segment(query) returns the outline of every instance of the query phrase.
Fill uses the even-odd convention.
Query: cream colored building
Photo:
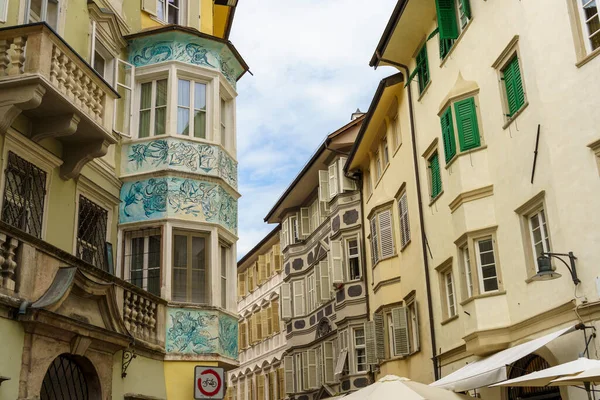
[[[281,228],[277,226],[238,262],[238,281],[239,347],[239,367],[229,373],[228,378],[231,387],[228,393],[229,399],[244,400],[276,400],[285,398],[284,384],[283,355],[286,349],[286,336],[280,316],[280,288],[283,281],[283,258],[279,241]]]
[[[237,2],[220,0],[0,0],[0,156],[2,168],[0,183],[0,338],[0,399],[192,399],[195,366],[220,366],[230,370],[237,366],[237,318],[236,307],[237,177],[235,104],[237,80],[249,69],[228,38]]]
[[[595,78],[600,66],[599,20],[595,2],[568,0],[531,1],[399,0],[370,64],[376,67],[394,66],[409,84],[397,94],[402,139],[414,137],[413,161],[391,163],[379,184],[387,185],[386,175],[404,177],[403,166],[415,165],[418,180],[406,188],[420,191],[423,225],[410,225],[413,241],[419,228],[427,240],[427,258],[436,346],[433,354],[441,380],[436,384],[459,391],[484,386],[506,376],[512,377],[576,359],[586,348],[583,330],[567,330],[584,321],[588,339],[598,323],[600,304],[598,258],[600,227],[599,125],[596,101],[600,81]],[[483,398],[498,399],[535,398],[560,399],[586,399],[585,392],[576,388],[502,389],[477,388]],[[510,359],[492,371],[477,370],[481,362],[450,376],[467,364],[537,338],[542,345]],[[560,258],[552,257],[551,262],[556,271],[541,275],[560,279],[540,281],[536,277],[538,257],[545,253],[562,253],[562,259],[570,266],[569,251],[573,254],[580,284],[576,284]],[[368,142],[351,168],[369,168],[372,181],[376,186]],[[589,357],[596,358],[597,338],[591,339]],[[497,377],[472,383],[477,374]],[[566,329],[566,333],[556,338],[546,335]],[[388,199],[396,194],[395,186],[386,193]],[[409,214],[416,208],[408,197]]]

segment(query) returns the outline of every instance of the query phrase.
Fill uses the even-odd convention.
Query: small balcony
[[[30,120],[29,138],[36,142],[49,138],[54,138],[60,141],[63,147],[62,156],[61,176],[65,179],[75,178],[85,164],[95,158],[105,155],[109,145],[116,143],[117,139],[112,132],[113,117],[115,100],[119,97],[112,87],[105,81],[60,37],[44,22],[10,27],[0,29],[0,133],[5,132],[20,114],[26,116]]]
[[[166,301],[97,268],[41,240],[12,227],[0,220],[0,303],[12,309],[15,317],[24,324],[26,330],[34,332],[44,330],[60,340],[75,343],[83,343],[115,352],[133,345],[158,354],[165,354],[165,335]]]

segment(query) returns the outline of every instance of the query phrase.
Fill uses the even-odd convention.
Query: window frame
[[[360,326],[356,326],[352,327],[352,355],[353,353],[352,367],[353,373],[362,373],[367,371],[369,366],[367,362],[366,345],[366,331],[364,325]],[[362,344],[357,344],[357,331],[362,331]],[[364,359],[363,363],[358,362],[360,358]],[[362,364],[364,369],[359,369]],[[362,355],[358,354],[362,349]]]
[[[444,62],[462,35],[466,30],[469,24],[473,18],[471,5],[470,4],[470,0],[455,0],[455,8],[456,18],[458,33],[458,37],[455,39],[442,39],[440,35],[438,35],[439,42],[440,58],[441,62]],[[465,11],[465,2],[468,2],[469,16]],[[463,23],[463,14],[466,19]]]
[[[373,209],[368,217],[369,223],[371,230],[369,237],[371,244],[371,249],[372,267],[374,267],[382,261],[395,257],[397,254],[397,248],[395,235],[393,227],[394,225],[394,218],[393,205],[388,203],[384,204],[377,208]],[[391,254],[383,256],[383,252],[381,232],[381,222],[380,215],[385,212],[389,212],[390,216],[390,226],[391,232],[390,236],[392,248]],[[373,232],[373,221],[375,221],[375,232]],[[373,251],[374,245],[376,248],[376,252]],[[374,258],[375,254],[377,254],[377,259]]]
[[[168,128],[169,114],[170,88],[171,80],[166,70],[165,72],[157,76],[147,79],[136,81],[136,112],[136,139],[145,139],[168,136],[169,126]],[[156,125],[156,109],[159,108],[165,107],[165,132],[157,135],[155,131]],[[157,86],[159,81],[166,81],[166,101],[165,105],[156,106],[156,100]],[[141,115],[142,111],[150,111],[149,131],[147,136],[140,136],[141,122]],[[150,83],[151,85],[150,108],[146,108],[142,109],[142,85]]]
[[[227,309],[227,294],[228,274],[230,258],[231,247],[225,243],[221,242],[219,245],[220,281],[221,293],[220,302],[222,309]]]
[[[490,235],[488,236],[481,237],[474,240],[475,248],[476,259],[478,274],[480,293],[482,294],[486,294],[498,292],[500,290],[500,286],[498,270],[497,261],[497,254],[495,246],[495,239]],[[493,290],[485,290],[485,280],[490,280],[490,277],[484,278],[483,275],[483,268],[492,265],[490,264],[482,265],[481,260],[481,243],[489,240],[492,245],[492,253],[494,257],[494,270],[495,274],[493,278],[496,282],[497,288]]]
[[[595,0],[589,0],[587,4],[583,4],[578,0],[576,1],[578,20],[580,24],[582,36],[586,52],[588,54],[592,53],[600,49],[600,44],[596,49],[592,48],[591,38],[595,36],[600,35],[600,28],[594,32],[595,33],[590,34],[589,29],[588,22],[592,20],[593,18],[600,19],[600,7],[597,6],[596,14],[588,19],[586,19],[584,8]]]
[[[61,0],[40,0],[41,4],[41,15],[38,16],[39,21],[31,20],[31,4],[33,0],[26,0],[24,16],[24,23],[26,24],[45,21],[51,28],[60,33],[59,29],[62,29],[61,18],[62,11],[62,7]],[[55,2],[57,5],[57,11],[55,25],[54,27],[48,19],[47,20],[48,6],[50,2]],[[8,0],[6,9],[8,9]]]
[[[211,237],[210,233],[201,231],[193,231],[174,228],[171,233],[172,239],[171,272],[171,287],[170,296],[172,302],[190,304],[209,305],[213,305],[211,287],[211,268],[210,264],[211,254]],[[205,241],[205,250],[204,271],[205,277],[204,298],[204,302],[197,302],[193,301],[193,287],[192,282],[193,262],[192,258],[193,238],[203,238]],[[175,236],[182,236],[187,238],[186,251],[186,287],[185,300],[175,300],[175,269],[184,269],[176,266],[175,258],[176,254],[175,248],[176,244]]]
[[[165,24],[170,24],[188,26],[187,15],[187,0],[179,0],[178,6],[170,5],[168,0],[157,0],[156,13],[156,19],[161,22]],[[169,22],[169,9],[173,8],[177,9],[177,22]],[[159,10],[160,12],[161,3],[164,4],[164,14],[162,19],[160,16]]]
[[[209,104],[208,95],[209,97],[209,81],[206,79],[195,77],[190,77],[186,75],[178,74],[177,77],[177,83],[175,91],[177,95],[177,100],[175,105],[174,103],[175,113],[175,127],[174,136],[191,138],[203,140],[208,140],[208,136]],[[189,82],[189,97],[187,107],[179,104],[179,85],[181,81]],[[187,134],[183,132],[179,133],[179,114],[178,112],[180,108],[184,108],[188,110],[188,115]],[[195,135],[195,112],[200,112],[204,114],[204,127],[203,136],[205,137]],[[198,85],[204,86],[204,109],[200,108],[196,108],[195,96]]]
[[[498,86],[500,93],[502,105],[502,110],[504,122],[503,129],[507,129],[511,124],[527,107],[529,103],[526,84],[526,73],[519,46],[519,36],[515,35],[510,41],[492,65],[492,66],[496,71],[498,79]],[[523,104],[511,115],[506,90],[506,86],[504,78],[504,72],[511,62],[515,57],[518,59],[520,79],[523,92]]]
[[[3,5],[4,8],[0,8],[0,22],[5,23],[7,22],[8,14],[8,12],[9,0],[0,0],[0,4],[4,4]]]
[[[422,96],[427,88],[431,81],[431,77],[429,67],[427,47],[427,41],[425,41],[419,49],[415,57],[417,74],[418,78],[419,95]]]
[[[352,235],[344,238],[344,247],[347,264],[346,272],[348,281],[359,280],[362,278],[362,267],[361,254],[360,241],[358,235]],[[351,263],[350,259],[356,259],[358,263],[358,275],[353,278],[352,276]],[[350,251],[351,249],[350,242],[356,241],[356,255],[351,255]]]
[[[79,227],[81,207],[81,199],[84,198],[89,202],[106,212],[106,230],[104,233],[104,243],[101,244],[102,248],[95,250],[100,252],[100,256],[102,256],[106,265],[106,272],[115,273],[108,270],[109,266],[106,259],[106,244],[110,238],[111,218],[112,214],[111,209],[91,193],[86,191],[78,190],[76,192],[76,204],[77,202],[76,211],[77,221],[74,227],[75,232],[74,239],[74,253],[76,257],[87,262],[80,255],[80,246],[84,246],[89,245],[79,238]],[[89,262],[97,268],[104,270],[101,266],[95,265]],[[89,247],[93,247],[93,243],[91,243]]]
[[[124,273],[124,279],[128,282],[156,296],[161,297],[163,275],[163,233],[161,227],[149,227],[136,230],[123,231],[124,255],[123,253]],[[133,256],[133,249],[132,240],[142,238],[143,240],[142,278],[142,287],[133,282],[132,273],[132,257],[127,256]],[[159,246],[158,267],[149,268],[149,250],[151,237],[159,237]],[[155,293],[148,289],[148,276],[150,270],[158,270],[158,292]]]
[[[447,312],[448,318],[452,318],[458,315],[456,308],[457,307],[455,295],[456,295],[455,290],[454,280],[452,268],[443,273],[445,289],[446,289],[446,298]]]
[[[522,239],[527,275],[527,283],[531,283],[531,279],[537,272],[537,259],[531,229],[531,224],[530,217],[540,211],[543,210],[546,221],[547,236],[550,252],[553,247],[552,244],[552,235],[549,228],[549,223],[548,208],[545,201],[545,191],[541,191],[515,210],[515,212],[519,217],[521,224]],[[552,258],[550,263],[554,264]]]

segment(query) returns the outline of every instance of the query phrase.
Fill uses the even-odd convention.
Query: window
[[[494,249],[494,243],[492,237],[487,237],[489,238],[481,239],[476,241],[477,261],[479,276],[481,293],[497,291],[499,287]]]
[[[410,234],[410,228],[408,210],[407,199],[407,195],[405,191],[400,197],[398,201],[398,207],[400,223],[401,245],[403,249],[409,242],[411,237]]]
[[[389,163],[389,153],[387,137],[382,140],[382,142],[383,160],[384,166],[387,166]]]
[[[388,344],[387,342],[388,347],[388,351],[390,355],[390,358],[395,356],[397,354],[395,342],[394,329],[392,314],[388,313],[384,315],[386,315],[387,334]]]
[[[13,153],[8,151],[8,163],[5,171],[4,194],[2,209],[1,219],[8,224],[41,239],[42,235],[44,206],[46,191],[46,172]]]
[[[395,253],[394,241],[392,227],[392,209],[386,209],[379,212],[372,217],[370,222],[371,228],[371,245],[373,264],[374,265],[382,259],[388,258],[394,255]]]
[[[450,318],[456,316],[456,306],[455,297],[454,284],[452,270],[447,270],[443,275],[445,288],[446,298],[447,314],[447,318]]]
[[[96,21],[92,21],[92,30],[91,53],[91,64],[95,71],[108,82],[112,84],[113,80],[114,66],[115,58],[108,50],[98,39],[96,33],[97,25]]]
[[[207,247],[209,236],[198,233],[182,232],[175,232],[173,240],[173,264],[172,287],[172,300],[178,302],[189,302],[199,304],[208,304],[209,297],[208,296],[208,251]]]
[[[325,383],[335,383],[335,377],[334,370],[335,366],[334,361],[334,345],[333,341],[328,341],[323,343],[324,374]]]
[[[82,195],[79,198],[78,220],[77,241],[77,256],[84,261],[94,265],[98,268],[108,272],[108,265],[105,250],[107,233],[108,211],[91,201]]]
[[[298,220],[297,216],[293,216],[291,217],[290,218],[291,238],[291,244],[299,242],[299,233]]]
[[[59,0],[28,0],[26,16],[27,20],[26,23],[31,23],[44,21],[56,31],[58,29],[59,5]]]
[[[8,5],[8,1],[10,0],[0,0],[0,22],[5,22],[7,21]]]
[[[382,173],[381,159],[380,156],[379,151],[375,153],[375,158],[376,178],[376,182],[378,182],[381,177]]]
[[[417,302],[413,300],[407,300],[406,302],[409,337],[411,353],[414,353],[420,350],[419,328],[418,311],[418,307]]]
[[[162,79],[141,84],[140,94],[141,92],[139,112],[139,130],[138,134],[139,138],[143,138],[151,136],[162,135],[166,134],[167,98],[167,79]]]
[[[438,153],[436,152],[428,159],[429,177],[431,199],[435,199],[441,194],[442,190],[442,184]]]
[[[277,370],[278,384],[278,399],[284,400],[286,391],[285,388],[285,378],[284,369],[282,368],[278,368]]]
[[[317,302],[315,283],[316,283],[315,278],[315,274],[313,273],[307,277],[307,288],[308,312],[310,313],[316,308]]]
[[[472,297],[474,292],[473,287],[472,269],[470,259],[470,255],[468,246],[465,246],[459,249],[462,257],[463,263],[463,267],[465,279],[466,293],[466,297],[468,298]]]
[[[302,377],[303,373],[302,358],[302,354],[300,353],[295,355],[295,372],[296,390],[301,391],[302,391],[303,387],[303,381]]]
[[[221,285],[221,307],[225,309],[227,308],[227,273],[228,261],[229,263],[228,257],[229,247],[221,244],[220,249]]]
[[[161,235],[159,229],[148,229],[143,231],[129,232],[125,233],[125,253],[124,257],[126,270],[129,274],[129,282],[159,297],[160,295],[161,247]]]
[[[506,65],[502,70],[502,78],[504,84],[507,108],[507,112],[506,116],[510,119],[525,105],[525,98],[524,87],[520,69],[518,56],[515,54],[514,56]]]
[[[304,280],[298,280],[293,282],[293,293],[294,317],[297,317],[305,315],[305,305]]]
[[[354,343],[355,365],[355,372],[363,372],[367,370],[366,352],[365,337],[365,332],[364,328],[353,328]]]
[[[425,43],[419,51],[416,58],[416,68],[412,75],[416,74],[418,75],[419,93],[422,94],[428,84],[430,80],[427,51],[427,43]],[[409,81],[411,81],[413,77],[409,77]]]
[[[157,9],[157,15],[158,19],[169,24],[182,24],[184,18],[182,18],[181,6],[180,1],[185,3],[185,0],[158,0]]]
[[[400,127],[400,122],[397,114],[395,114],[391,122],[392,136],[393,134],[394,142],[394,148],[396,149],[401,145],[402,141]]]
[[[368,198],[372,193],[372,189],[371,174],[369,170],[366,170],[364,174],[365,186],[365,190]]]
[[[178,79],[178,96],[177,119],[177,134],[189,136],[192,131],[195,138],[206,138],[206,84],[182,79]],[[193,119],[189,116],[193,113]]]
[[[600,48],[600,18],[597,5],[596,0],[577,0],[580,5],[580,13],[583,24],[584,36],[586,40],[586,46],[590,52]]]
[[[444,15],[448,15],[454,20],[450,22],[454,25],[453,29],[456,29],[456,37],[450,38],[443,38],[440,34],[440,59],[444,59],[447,56],[454,44],[456,39],[464,30],[471,18],[470,0],[446,0],[443,11]]]
[[[135,75],[135,68],[133,65],[118,59],[116,61],[116,66],[115,79],[116,89],[120,96],[115,103],[114,130],[120,133],[128,135],[130,134],[131,115],[132,111],[133,85],[133,78]]]
[[[227,109],[228,109],[226,100],[221,97],[220,106],[220,142],[223,147],[227,149],[227,115],[228,117]]]
[[[543,254],[541,253],[546,253],[550,252],[550,248],[548,230],[544,210],[543,207],[529,216],[529,224],[534,255],[535,260]]]
[[[452,110],[454,113],[460,148],[461,152],[473,149],[480,146],[480,136],[475,101],[473,97],[454,102],[453,106],[448,107],[440,118],[445,155],[446,165],[453,159],[456,154],[456,144],[454,134],[455,130],[454,125],[454,120],[452,116]]]
[[[349,276],[349,280],[353,280],[361,278],[361,270],[359,248],[358,239],[357,237],[346,240],[346,253],[348,262]]]

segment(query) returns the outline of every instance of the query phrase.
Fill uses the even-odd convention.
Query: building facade
[[[598,115],[593,105],[600,81],[590,78],[598,71],[599,19],[595,3],[566,0],[545,1],[543,9],[531,2],[483,2],[470,0],[399,0],[372,59],[371,66],[395,66],[406,82],[396,86],[402,139],[414,138],[404,166],[414,165],[414,182],[406,185],[411,236],[426,238],[426,251],[415,271],[427,267],[432,295],[430,321],[434,329],[432,352],[436,366],[429,376],[440,379],[435,385],[459,391],[474,390],[489,399],[513,399],[531,397],[554,399],[584,399],[586,392],[576,388],[492,388],[473,382],[475,369],[462,366],[495,354],[499,359],[508,354],[500,352],[537,339],[542,345],[497,368],[499,378],[512,377],[576,359],[582,354],[595,359],[593,350],[600,343],[594,337],[586,349],[586,340],[598,326],[600,303],[598,287],[597,248],[600,238],[598,208],[600,200]],[[404,180],[402,162],[372,166],[378,158],[369,141],[364,138],[349,166],[349,173],[370,171],[373,196],[377,196],[377,183],[386,185],[386,175],[403,177],[388,190],[389,197]],[[394,240],[402,240],[402,200],[394,225]],[[394,92],[392,85],[384,90],[381,110],[373,108],[372,120],[381,121],[387,92]],[[563,262],[576,266],[577,279],[569,273]],[[377,169],[390,168],[379,179]],[[421,344],[431,340],[425,340],[421,317]],[[375,294],[372,309],[381,302]],[[588,328],[572,329],[581,322]],[[410,215],[420,210],[419,219]]]
[[[235,111],[236,83],[248,68],[228,38],[237,2],[205,0],[89,0],[0,0],[0,145],[2,162],[0,236],[1,246],[0,331],[7,344],[0,351],[0,399],[54,398],[60,390],[70,393],[66,398],[107,399],[114,398],[193,398],[194,366],[236,367],[238,354],[236,305],[237,177]]]
[[[300,399],[322,399],[352,391],[365,386],[370,382],[366,358],[365,323],[367,319],[366,288],[364,277],[364,262],[361,199],[356,183],[343,175],[344,156],[351,148],[363,119],[363,115],[355,115],[351,122],[329,135],[269,213],[264,221],[281,225],[280,244],[283,256],[283,282],[280,289],[280,316],[285,322],[287,350],[283,359],[285,390],[286,397]]]
[[[251,400],[273,400],[285,398],[284,384],[283,355],[286,349],[286,336],[283,322],[280,317],[280,290],[283,279],[283,258],[279,241],[280,237],[279,225],[238,262],[238,281],[239,347],[239,367],[229,373],[228,379],[231,387],[228,393],[228,399]]]

